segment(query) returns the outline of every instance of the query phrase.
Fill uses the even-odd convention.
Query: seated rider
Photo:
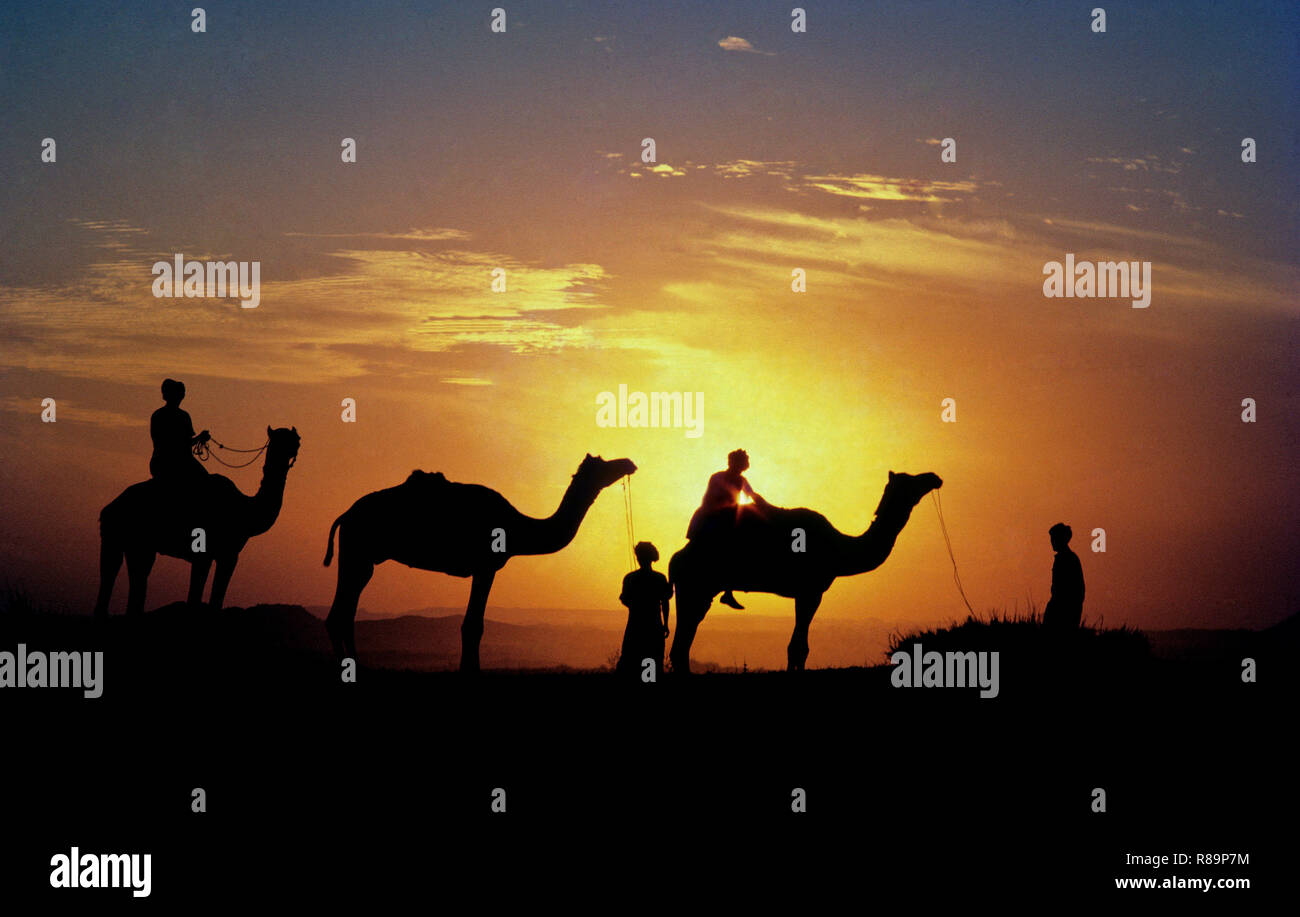
[[[165,404],[151,415],[150,432],[153,443],[153,452],[149,464],[151,476],[159,480],[194,484],[208,474],[193,453],[193,446],[210,441],[210,435],[207,429],[195,435],[190,415],[179,406],[185,395],[184,383],[167,378],[162,384],[161,390]]]
[[[752,489],[742,473],[749,468],[749,457],[742,448],[728,454],[728,468],[711,476],[701,505],[693,515],[688,527],[687,538],[693,539],[701,534],[720,534],[734,527],[740,494],[743,493],[757,504],[762,505],[762,500]],[[743,608],[728,588],[720,598],[721,603],[739,610]]]

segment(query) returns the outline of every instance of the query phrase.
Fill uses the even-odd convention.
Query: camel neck
[[[876,517],[865,532],[851,539],[852,543],[846,553],[844,566],[836,575],[854,575],[871,571],[879,567],[889,556],[899,535],[910,517],[912,507],[894,500],[885,499],[882,503]]]
[[[263,468],[263,474],[257,491],[250,499],[249,536],[261,534],[270,529],[276,520],[281,508],[288,470],[287,466],[279,463],[274,464],[268,459]]]
[[[515,543],[518,547],[510,552],[513,554],[544,554],[558,552],[572,541],[595,498],[595,491],[588,483],[575,476],[555,512],[545,519],[528,519]]]

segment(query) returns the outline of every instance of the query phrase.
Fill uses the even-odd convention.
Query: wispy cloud
[[[412,229],[405,232],[376,232],[330,233],[287,232],[283,235],[294,237],[321,238],[367,238],[408,241],[443,241],[468,239],[471,234],[462,230],[451,228],[427,228],[423,229]]]
[[[1160,156],[1153,154],[1148,154],[1141,157],[1121,157],[1117,156],[1099,157],[1086,157],[1085,162],[1096,164],[1115,165],[1119,166],[1126,171],[1136,171],[1175,174],[1181,173],[1184,163],[1174,160],[1164,161]]]
[[[725,179],[763,177],[774,177],[789,181],[798,162],[791,160],[758,160],[740,159],[711,164],[686,160],[680,167],[665,163],[645,164],[634,158],[628,158],[617,166],[616,173],[633,177],[641,177],[647,173],[665,176],[682,177],[688,174],[702,173],[704,177],[719,176]],[[625,159],[624,154],[597,151],[597,155],[611,162]]]
[[[818,192],[861,199],[892,202],[931,203],[951,202],[979,191],[983,184],[996,185],[996,182],[979,183],[970,179],[953,181],[892,177],[867,173],[845,174],[800,174],[798,161],[737,159],[714,163],[696,163],[688,159],[680,167],[662,163],[651,166],[634,161],[616,163],[616,173],[639,179],[647,174],[676,177],[739,179],[776,179],[786,190]],[[621,155],[597,151],[599,155],[614,164]]]
[[[821,176],[804,176],[802,182],[805,187],[833,194],[857,198],[891,201],[942,202],[957,200],[953,194],[968,194],[977,191],[979,186],[975,181],[946,181],[894,178],[872,174],[832,175]]]
[[[779,177],[789,179],[791,172],[797,164],[794,160],[771,161],[740,159],[717,164],[712,167],[713,172],[725,178],[745,178],[759,175]]]
[[[56,423],[72,423],[89,424],[106,428],[141,427],[148,425],[145,419],[108,410],[87,407],[65,398],[58,398],[55,403]],[[36,422],[43,411],[42,398],[34,397],[6,396],[0,399],[0,412],[24,415]]]
[[[818,192],[861,199],[892,202],[931,203],[951,202],[979,191],[984,184],[997,185],[996,181],[981,183],[970,179],[951,181],[882,176],[868,173],[848,174],[800,174],[797,161],[736,159],[715,163],[696,163],[687,159],[681,167],[663,163],[648,165],[634,161],[617,164],[616,172],[636,179],[649,175],[713,179],[776,179],[786,190]],[[613,162],[621,155],[598,152],[601,156]]]
[[[82,377],[120,380],[154,375],[178,353],[185,353],[190,372],[223,378],[276,379],[291,363],[295,377],[306,382],[364,373],[367,365],[354,348],[395,345],[406,352],[436,352],[483,344],[518,353],[597,347],[600,343],[578,322],[560,319],[566,312],[604,308],[597,293],[607,274],[598,264],[579,263],[539,266],[499,252],[355,246],[318,253],[337,262],[338,271],[277,281],[273,271],[262,271],[262,304],[257,310],[232,309],[230,299],[153,298],[150,253],[90,264],[54,286],[0,286],[0,336],[23,345],[0,350],[0,368],[36,369]],[[464,240],[463,230],[358,233],[358,242]],[[506,292],[492,292],[493,269],[505,270]],[[115,234],[114,226],[94,226],[96,234]],[[204,254],[187,252],[193,259],[204,260]]]
[[[732,268],[731,275],[763,277],[773,263],[817,265],[820,285],[854,297],[873,288],[919,293],[945,289],[985,289],[994,296],[1019,287],[1026,303],[1041,303],[1041,266],[1068,251],[1087,251],[1098,260],[1153,260],[1160,297],[1192,303],[1293,313],[1299,308],[1292,292],[1300,283],[1300,270],[1271,262],[1236,263],[1215,245],[1197,239],[1129,228],[1112,224],[1062,220],[1025,221],[904,218],[819,217],[791,210],[750,207],[709,207],[733,223],[699,242]]]
[[[91,231],[106,233],[146,233],[145,229],[134,226],[123,220],[118,219],[108,220],[90,220],[78,218],[71,218],[69,222]]]
[[[735,36],[728,36],[718,41],[718,46],[725,51],[730,51],[760,54],[770,56],[775,56],[775,52],[761,51],[757,49],[747,40],[743,38]]]

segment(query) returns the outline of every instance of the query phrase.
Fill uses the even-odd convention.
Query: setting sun
[[[1300,666],[1300,359],[1300,213],[1296,193],[1299,2],[1163,0],[1097,6],[1064,2],[546,2],[89,3],[9,0],[0,5],[5,121],[0,156],[0,713],[21,748],[5,756],[5,820],[23,827],[0,843],[0,900],[11,914],[156,896],[164,909],[277,895],[376,912],[408,899],[546,910],[694,900],[774,909],[793,896],[925,908],[935,891],[977,911],[1152,887],[1207,891],[1236,911],[1253,880],[1266,896],[1296,822],[1289,738]]]

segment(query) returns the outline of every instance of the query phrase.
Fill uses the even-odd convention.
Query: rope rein
[[[247,467],[255,462],[258,458],[269,446],[269,440],[257,449],[251,449],[247,450],[228,447],[212,438],[208,441],[214,443],[221,449],[230,452],[252,454],[246,462],[236,464],[224,461],[220,456],[212,452],[207,442],[197,443],[192,448],[193,454],[201,461],[206,462],[210,457],[225,467],[237,469]]]
[[[942,513],[941,500],[937,489],[931,492],[939,519],[942,531],[953,568],[954,581],[961,597],[971,615],[975,617],[975,613],[966,595],[961,582],[946,525]]]
[[[635,542],[632,509],[630,487],[630,475],[623,477],[623,488],[626,530],[628,538],[629,561],[631,565],[630,569],[635,570],[638,565],[636,561],[634,548]]]

